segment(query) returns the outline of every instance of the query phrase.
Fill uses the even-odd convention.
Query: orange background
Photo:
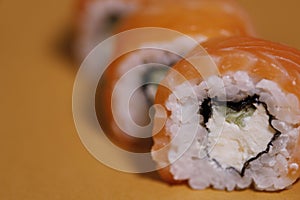
[[[202,191],[194,191],[185,186],[170,186],[160,181],[155,174],[145,175],[128,174],[119,172],[104,166],[91,156],[83,146],[80,141],[73,122],[71,105],[72,99],[72,88],[77,66],[68,59],[61,51],[62,41],[69,29],[71,24],[75,5],[75,1],[71,0],[52,1],[48,0],[29,0],[25,1],[9,0],[0,0],[0,123],[0,199],[52,199],[159,199],[239,199],[243,198],[256,199],[300,199],[300,182],[296,183],[292,189],[277,193],[256,192],[249,190],[231,192],[217,191],[210,189]],[[300,49],[300,11],[300,0],[238,0],[248,10],[261,37],[267,39],[287,44]]]

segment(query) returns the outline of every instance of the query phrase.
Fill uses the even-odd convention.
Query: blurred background
[[[275,193],[259,193],[248,190],[230,193],[211,190],[193,191],[186,186],[170,186],[160,181],[155,174],[149,175],[126,174],[111,169],[103,165],[91,156],[81,143],[76,131],[72,116],[72,89],[78,65],[69,58],[69,44],[72,38],[72,26],[75,16],[76,0],[63,0],[59,1],[41,0],[0,0],[0,123],[0,199],[124,199],[212,199],[239,199],[244,197],[256,199],[260,198],[271,199],[300,199],[300,186],[298,182],[291,190]],[[300,28],[299,24],[300,16],[300,0],[237,0],[249,13],[261,38],[283,43],[300,49]]]

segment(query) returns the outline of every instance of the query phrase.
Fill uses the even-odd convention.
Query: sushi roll
[[[75,35],[74,54],[79,61],[82,61],[95,46],[108,37],[117,32],[139,27],[154,26],[166,27],[172,29],[180,31],[194,31],[197,35],[199,27],[193,24],[197,24],[197,20],[201,19],[201,31],[206,30],[208,35],[220,34],[215,32],[215,26],[219,26],[219,31],[223,31],[223,35],[239,34],[238,32],[255,34],[250,21],[242,9],[232,0],[212,0],[212,3],[207,0],[196,0],[176,2],[176,4],[171,0],[160,1],[158,0],[79,0],[78,7],[75,19]],[[199,17],[193,18],[196,12],[199,11],[199,6],[203,7],[210,15],[217,14],[222,5],[223,13],[226,12],[228,16],[219,18],[215,15],[212,22],[211,19],[205,20],[212,17],[201,11]],[[189,14],[179,15],[183,11],[189,12]],[[123,19],[129,15],[131,16],[123,23]],[[180,20],[177,24],[173,22]],[[217,12],[211,12],[216,9]],[[181,9],[184,4],[185,8]],[[200,15],[204,17],[202,20]],[[231,31],[227,32],[229,28]]]
[[[78,4],[78,10],[76,14],[75,25],[76,38],[75,39],[74,53],[76,57],[79,61],[83,60],[93,48],[103,40],[109,37],[113,32],[118,23],[122,20],[123,17],[142,6],[144,2],[149,0],[80,0]]]
[[[155,116],[154,127],[156,131],[161,124],[161,120],[165,122],[164,127],[153,135],[154,143],[152,150],[152,155],[157,164],[161,177],[169,183],[180,183],[185,182],[194,189],[204,189],[210,187],[217,189],[229,191],[251,187],[257,190],[274,191],[289,188],[300,176],[300,139],[299,134],[300,110],[299,106],[300,90],[300,51],[283,45],[263,40],[246,37],[234,37],[225,39],[215,39],[207,42],[202,45],[214,61],[217,71],[202,77],[199,73],[212,70],[207,65],[202,63],[203,50],[201,46],[197,47],[184,59],[178,62],[166,76],[158,88],[155,103],[164,106],[168,114],[167,118],[162,119],[160,115]]]
[[[183,56],[197,45],[187,42],[185,37],[163,35],[156,35],[153,42],[156,47],[162,49],[179,52],[179,56],[166,51],[155,49],[149,49],[135,50],[127,54],[120,57],[111,64],[103,75],[98,87],[96,97],[96,106],[97,114],[100,124],[104,131],[113,142],[121,147],[131,151],[141,152],[150,151],[152,146],[151,129],[149,114],[149,109],[153,104],[154,99],[156,92],[156,84],[145,84],[153,82],[158,83],[164,76],[169,67],[178,61]],[[151,5],[139,9],[125,17],[117,29],[117,33],[136,28],[147,27],[158,27],[178,31],[191,37],[199,42],[203,42],[211,38],[218,37],[225,37],[239,35],[255,35],[253,28],[246,13],[235,1],[229,0],[194,0],[188,1],[180,0],[175,2],[170,0],[162,1],[157,1],[153,0]],[[124,49],[134,47],[134,49],[143,48],[148,38],[153,39],[153,30],[146,33],[131,35],[131,37],[122,37],[116,45],[116,49]],[[140,70],[135,70],[136,74],[131,73],[134,68],[145,63],[147,67]],[[129,102],[127,95],[133,93],[132,97]],[[149,127],[142,130],[135,126]],[[124,76],[130,72],[131,76]],[[121,82],[120,87],[115,86]],[[115,95],[113,99],[113,91]],[[168,67],[161,67],[163,65]]]

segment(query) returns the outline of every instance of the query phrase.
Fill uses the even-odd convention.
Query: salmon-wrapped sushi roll
[[[252,186],[258,190],[274,191],[284,189],[292,185],[298,178],[300,174],[300,141],[299,134],[300,110],[299,106],[300,90],[300,51],[283,45],[263,40],[245,37],[237,37],[226,39],[216,39],[203,44],[203,46],[214,62],[217,70],[210,68],[214,65],[203,64],[203,50],[201,46],[194,49],[187,57],[176,64],[162,82],[162,86],[158,87],[155,103],[164,106],[168,113],[165,125],[159,132],[154,134],[153,158],[157,163],[162,178],[171,183],[186,181],[193,189],[204,189],[208,187],[225,190],[243,189]],[[154,124],[154,130],[158,129],[163,119],[157,114]],[[205,74],[204,78],[200,73]]]
[[[210,38],[219,37],[224,37],[238,35],[254,35],[253,28],[246,13],[235,1],[229,0],[194,0],[188,1],[180,0],[175,2],[170,0],[162,1],[157,1],[153,0],[151,5],[139,9],[125,17],[122,22],[117,31],[118,33],[124,31],[142,27],[160,27],[177,31],[183,33],[181,36],[168,34],[157,34],[153,36],[155,32],[155,28],[143,34],[136,34],[126,37],[122,37],[116,45],[116,50],[125,49],[132,49],[142,48],[149,43],[149,37],[156,48],[165,49],[172,51],[178,52],[178,55],[166,51],[155,49],[147,49],[137,50],[122,56],[110,65],[100,82],[96,99],[99,120],[102,127],[109,137],[118,144],[127,149],[138,151],[146,151],[150,150],[152,144],[151,133],[151,125],[149,125],[149,109],[152,105],[156,91],[156,85],[146,83],[158,82],[162,79],[168,69],[159,65],[171,66],[175,63],[187,52],[194,48],[197,42],[191,43],[187,38],[182,35],[185,34],[195,39],[195,41],[202,42]],[[151,63],[148,67],[132,72],[133,69],[140,65]],[[136,124],[140,126],[149,127],[143,130],[136,128]],[[132,97],[129,102],[126,97],[129,93],[133,93]],[[121,83],[119,89],[116,89],[117,81]],[[111,97],[114,91],[115,100]],[[126,111],[129,105],[129,112]]]
[[[200,28],[202,33],[205,29],[204,35],[208,35],[212,36],[216,34],[219,35],[218,31],[223,31],[222,35],[250,34],[254,34],[252,26],[243,10],[232,0],[214,0],[208,3],[208,0],[196,0],[176,2],[169,0],[162,1],[158,0],[79,0],[78,7],[76,14],[75,25],[75,41],[74,52],[77,59],[81,62],[94,47],[102,41],[118,31],[127,30],[133,28],[149,26],[155,26],[164,27],[184,32],[188,31],[198,34]],[[204,9],[194,18],[196,12],[200,11],[199,6]],[[131,16],[123,23],[123,19],[129,15]],[[219,13],[221,5],[223,11]],[[194,25],[200,23],[201,26]],[[225,11],[227,16],[224,18]],[[216,15],[212,17],[207,15]],[[184,15],[179,14],[184,12]],[[185,4],[184,8],[181,7]],[[217,16],[219,14],[222,16]]]
[[[74,52],[77,59],[81,61],[85,58],[92,49],[103,40],[107,38],[113,34],[115,29],[119,23],[121,23],[123,17],[127,15],[142,6],[146,6],[149,0],[79,0],[78,10],[76,14],[75,25],[76,30],[76,34]]]

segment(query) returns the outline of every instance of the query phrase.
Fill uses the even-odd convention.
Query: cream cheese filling
[[[269,117],[263,104],[253,104],[254,108],[250,109],[248,108],[234,113],[229,111],[224,112],[224,107],[220,109],[221,106],[212,105],[212,115],[206,125],[209,130],[208,139],[208,155],[217,162],[223,168],[228,168],[232,167],[241,172],[245,164],[248,160],[257,156],[261,152],[265,151],[268,145],[276,132],[269,124]],[[222,127],[221,132],[219,127]]]

